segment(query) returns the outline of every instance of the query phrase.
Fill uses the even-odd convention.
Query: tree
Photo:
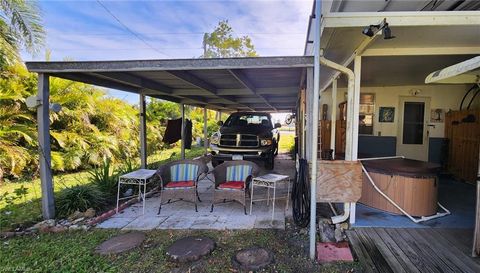
[[[235,38],[233,34],[234,32],[231,26],[229,25],[227,19],[219,22],[217,26],[213,32],[204,34],[203,43],[204,52],[201,58],[217,58],[240,57],[253,57],[258,56],[256,52],[251,40],[248,36],[236,37]]]
[[[29,53],[37,53],[44,41],[45,33],[41,23],[40,11],[36,1],[30,0],[0,0],[0,66],[3,67],[8,64],[13,64],[14,62],[19,60],[19,51],[21,47],[24,47]]]

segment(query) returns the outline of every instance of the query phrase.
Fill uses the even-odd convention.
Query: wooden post
[[[181,159],[185,159],[185,127],[186,129],[185,122],[185,106],[182,102],[181,107],[181,118],[182,122],[181,129]]]
[[[55,218],[55,213],[54,194],[51,167],[51,150],[50,146],[49,119],[49,76],[43,73],[38,73],[38,92],[37,97],[41,104],[37,109],[38,134],[39,150],[39,156],[40,174],[42,197],[42,211],[43,219],[51,219]]]
[[[139,99],[140,99],[139,103],[140,107],[139,106],[140,114],[140,149],[141,167],[142,169],[146,169],[147,165],[147,153],[146,122],[146,110],[145,95],[141,94],[140,93]]]
[[[203,110],[204,112],[204,152],[206,156],[208,153],[208,141],[209,143],[208,135],[207,120],[208,122],[207,110],[206,105]]]
[[[476,257],[480,256],[480,180],[477,180],[476,201],[476,210],[474,236],[473,240],[472,257]],[[480,168],[479,171],[480,173]]]

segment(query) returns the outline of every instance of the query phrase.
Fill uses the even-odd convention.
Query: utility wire
[[[133,31],[127,26],[116,16],[99,0],[96,1],[105,9],[105,11],[108,13],[122,26],[129,32],[141,41],[150,48],[160,54],[166,56],[170,56],[166,54],[165,54],[149,44],[148,42],[135,32]]]

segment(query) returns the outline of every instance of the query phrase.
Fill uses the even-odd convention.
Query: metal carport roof
[[[57,77],[140,94],[171,101],[225,111],[248,110],[276,112],[281,111],[289,111],[295,108],[298,94],[305,68],[313,66],[313,56],[290,56],[288,57],[262,57],[240,58],[204,59],[136,60],[132,61],[76,61],[54,62],[26,62],[27,68],[32,72],[43,73]]]

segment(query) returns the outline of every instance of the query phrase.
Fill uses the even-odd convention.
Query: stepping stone
[[[264,248],[258,247],[252,247],[254,248],[244,249],[237,252],[235,254],[232,258],[232,263],[235,268],[240,270],[251,271],[256,271],[260,270],[264,268],[273,262],[274,257],[272,252]]]
[[[143,242],[145,238],[145,234],[141,232],[130,232],[113,237],[105,241],[96,248],[95,252],[102,255],[115,254],[130,250],[138,246]]]
[[[211,253],[214,249],[216,245],[214,241],[210,238],[201,236],[189,236],[175,241],[172,245],[167,248],[166,254],[174,261],[183,263],[184,262],[189,262],[198,260],[202,257]]]

